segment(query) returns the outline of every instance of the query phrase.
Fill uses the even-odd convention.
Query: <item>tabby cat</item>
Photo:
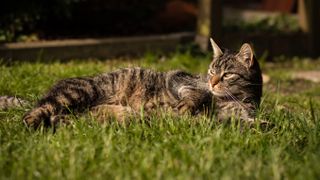
[[[262,78],[260,69],[257,61],[249,44],[243,44],[239,52],[233,52],[229,50],[222,51],[214,41],[210,39],[213,50],[213,59],[209,67],[207,77],[194,75],[178,70],[166,72],[156,72],[152,70],[139,68],[125,68],[110,73],[106,73],[91,77],[82,77],[65,79],[58,82],[38,101],[36,106],[24,115],[23,122],[30,127],[37,128],[42,123],[49,126],[63,120],[65,115],[72,113],[81,113],[87,110],[99,120],[106,120],[110,116],[114,116],[119,121],[125,121],[128,116],[136,116],[143,109],[146,114],[151,113],[160,108],[178,115],[188,113],[192,115],[203,113],[209,110],[215,114],[218,120],[224,120],[229,119],[232,115],[246,121],[254,121],[256,111],[259,105],[262,94]],[[4,108],[13,104],[23,104],[26,102],[17,98],[3,97],[0,100],[0,107]]]

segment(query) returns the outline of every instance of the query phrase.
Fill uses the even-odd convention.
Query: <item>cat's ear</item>
[[[223,55],[223,53],[219,47],[214,41],[211,37],[210,40],[213,51],[213,57],[216,58],[217,58]]]
[[[237,56],[240,62],[244,63],[245,66],[249,68],[254,64],[254,52],[251,46],[247,43],[243,44],[239,51],[239,54],[238,52]]]

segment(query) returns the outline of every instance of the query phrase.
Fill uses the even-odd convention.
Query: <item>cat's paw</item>
[[[264,131],[271,130],[275,125],[271,122],[264,120],[260,120],[250,119],[248,120],[243,121],[247,123],[248,123],[249,127],[252,128],[258,128]]]
[[[179,114],[184,114],[188,112],[192,112],[194,108],[193,109],[194,105],[191,101],[187,101],[183,100],[181,101],[175,106],[174,111]]]
[[[40,117],[33,114],[28,114],[23,117],[23,122],[27,127],[31,127],[32,128],[37,129],[41,123],[41,121],[42,121]]]
[[[275,126],[275,124],[271,122],[263,120],[261,120],[260,119],[259,124],[260,129],[265,130],[270,130],[274,128]]]
[[[38,107],[33,109],[26,114],[24,115],[23,120],[24,124],[28,127],[33,127],[31,128],[37,129],[42,122],[43,122],[45,126],[50,126],[50,118],[52,114],[52,110],[46,106],[41,106],[43,107]]]

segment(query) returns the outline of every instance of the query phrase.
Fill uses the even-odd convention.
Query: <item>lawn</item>
[[[27,129],[21,121],[22,116],[30,107],[13,109],[8,111],[0,111],[0,179],[86,179],[90,178],[111,179],[318,179],[320,175],[320,84],[312,83],[307,81],[291,79],[295,71],[320,69],[320,60],[294,59],[279,58],[276,63],[267,63],[260,59],[263,71],[271,77],[271,81],[264,86],[264,94],[258,119],[268,120],[276,126],[266,131],[257,127],[243,130],[233,123],[229,125],[216,123],[212,118],[183,116],[179,118],[164,114],[159,117],[154,117],[147,124],[142,118],[125,126],[114,122],[99,124],[89,117],[74,118],[72,125],[60,127],[54,134],[52,129],[40,129],[36,131]],[[23,97],[34,102],[57,80],[69,77],[92,75],[128,66],[142,66],[162,71],[179,68],[194,73],[206,73],[211,57],[193,56],[187,53],[177,53],[167,57],[160,57],[150,54],[136,60],[113,60],[101,61],[93,59],[89,60],[73,60],[63,63],[58,61],[49,63],[16,63],[9,65],[0,64],[0,95],[15,95]]]

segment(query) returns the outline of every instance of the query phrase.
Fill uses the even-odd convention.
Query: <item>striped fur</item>
[[[29,102],[20,98],[12,96],[0,96],[0,110],[6,110],[10,108],[19,107],[24,107],[28,105],[29,103]]]
[[[207,77],[196,76],[179,70],[166,72],[157,72],[152,70],[139,68],[128,68],[120,69],[116,71],[91,77],[82,77],[66,79],[57,82],[38,102],[35,107],[24,115],[23,120],[27,126],[36,128],[42,123],[48,126],[55,124],[60,121],[64,121],[64,116],[68,114],[76,114],[88,111],[100,121],[104,121],[114,116],[118,121],[123,122],[129,117],[139,115],[142,109],[146,115],[154,112],[160,108],[166,110],[173,112],[178,115],[187,113],[194,115],[210,111],[217,115],[218,119],[222,120],[229,119],[232,115],[236,115],[242,119],[250,121],[254,120],[256,111],[259,106],[260,100],[262,93],[262,85],[261,72],[258,63],[253,55],[251,47],[247,44],[243,45],[239,52],[232,52],[228,50],[222,52],[218,46],[212,40],[214,52],[214,57],[209,67]]]
[[[261,100],[262,92],[262,74],[258,63],[249,44],[244,44],[238,52],[234,52],[227,50],[223,52],[219,49],[218,50],[219,56],[215,57],[211,63],[208,71],[209,87],[215,97],[216,111],[218,118],[222,120],[228,119],[232,116],[235,116],[250,122],[254,121],[255,116]],[[213,47],[219,48],[216,44]]]
[[[48,92],[37,104],[37,106],[25,115],[23,119],[25,123],[29,126],[37,127],[42,121],[46,125],[50,125],[56,121],[56,117],[65,114],[83,112],[88,109],[94,114],[102,114],[104,118],[106,113],[114,113],[115,117],[120,117],[120,121],[123,120],[123,114],[138,114],[143,108],[146,114],[158,108],[170,109],[179,114],[185,113],[196,114],[202,111],[204,107],[208,107],[211,102],[212,95],[208,88],[206,80],[199,76],[195,76],[181,71],[157,72],[151,70],[138,68],[125,68],[114,72],[102,74],[94,77],[86,77],[66,79],[58,82]]]

